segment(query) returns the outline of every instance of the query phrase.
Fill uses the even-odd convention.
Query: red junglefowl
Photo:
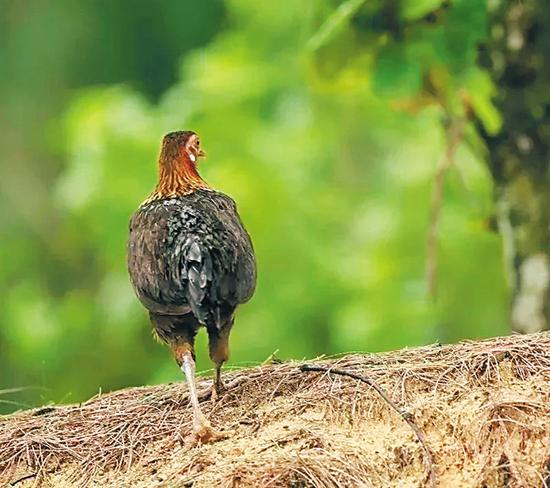
[[[200,409],[195,382],[195,363],[194,338],[199,328],[205,325],[209,339],[209,353],[214,366],[213,398],[221,393],[221,366],[228,358],[228,342],[237,306],[251,298],[256,285],[256,263],[251,241],[240,219],[234,201],[226,195],[211,189],[199,175],[197,169],[197,159],[204,155],[197,134],[190,131],[178,131],[166,135],[163,140],[159,160],[159,179],[155,190],[141,205],[131,219],[128,246],[128,269],[136,295],[149,313],[154,330],[159,339],[169,345],[176,360],[187,379],[193,412],[194,437],[205,442],[221,435],[214,431]]]

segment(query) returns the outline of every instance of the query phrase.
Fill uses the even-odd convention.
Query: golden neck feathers
[[[159,173],[158,182],[154,190],[142,204],[149,203],[156,200],[175,197],[189,194],[198,189],[206,189],[210,187],[207,184],[200,176],[197,169],[197,159],[195,155],[187,150],[185,146],[173,144],[163,144],[159,158]]]

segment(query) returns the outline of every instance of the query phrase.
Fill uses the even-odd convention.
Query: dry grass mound
[[[300,363],[273,363],[224,375],[229,389],[215,405],[205,399],[202,406],[216,429],[233,431],[228,439],[211,444],[192,446],[187,442],[191,427],[191,415],[185,384],[127,389],[95,397],[84,404],[31,410],[0,418],[0,486],[44,486],[231,487],[352,487],[439,486],[448,487],[550,487],[550,334],[498,338],[482,342],[467,342],[450,346],[432,346],[383,354],[353,355],[313,363],[328,368],[329,372],[304,371]],[[402,412],[395,412],[374,388],[360,380],[333,373],[335,369],[365,378],[379,386]],[[211,380],[200,381],[205,391]]]

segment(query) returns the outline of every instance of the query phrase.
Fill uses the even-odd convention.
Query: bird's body
[[[213,336],[231,326],[236,306],[250,299],[255,287],[255,264],[251,241],[239,218],[234,201],[224,194],[206,189],[198,189],[187,195],[157,200],[142,205],[131,219],[129,241],[129,271],[137,296],[153,317],[168,316],[163,320],[154,322],[156,333],[165,342],[170,343],[178,340],[178,335],[186,334],[181,323],[195,331],[203,324]],[[169,317],[175,317],[172,324]]]
[[[220,369],[228,357],[228,342],[236,308],[253,296],[256,280],[256,266],[251,240],[243,226],[233,200],[225,194],[210,189],[198,174],[195,160],[204,154],[200,149],[198,138],[193,132],[177,132],[169,134],[164,138],[159,161],[159,182],[155,190],[131,218],[128,245],[128,269],[136,295],[147,310],[157,336],[170,346],[176,360],[188,378],[191,398],[194,409],[195,430],[201,437],[213,437],[212,430],[200,410],[194,382],[194,338],[201,325],[208,330],[210,356],[215,366],[215,392],[220,393]]]

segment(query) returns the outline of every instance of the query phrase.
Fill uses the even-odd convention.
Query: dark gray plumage
[[[187,195],[153,201],[140,207],[131,220],[128,247],[128,267],[132,283],[139,299],[150,312],[159,338],[169,343],[175,336],[188,334],[183,328],[190,327],[196,330],[200,324],[206,326],[210,334],[231,327],[236,306],[249,300],[255,290],[256,276],[256,265],[251,241],[239,218],[234,201],[224,194],[209,189],[199,189]],[[155,316],[173,316],[174,320],[165,319],[155,323]]]

